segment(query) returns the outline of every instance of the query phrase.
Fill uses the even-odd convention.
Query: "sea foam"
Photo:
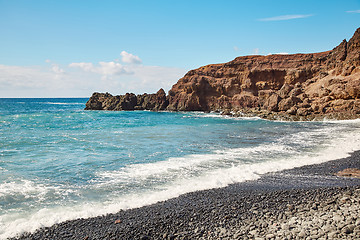
[[[309,131],[302,131],[281,137],[276,142],[264,143],[254,147],[224,148],[215,150],[207,154],[191,154],[181,157],[170,157],[162,161],[129,165],[113,171],[98,171],[87,187],[93,189],[104,189],[113,187],[114,185],[123,186],[131,183],[133,187],[138,187],[142,191],[125,191],[121,196],[112,195],[105,201],[83,202],[61,206],[60,205],[49,208],[44,208],[30,212],[8,212],[0,217],[0,238],[10,237],[25,231],[31,232],[41,227],[47,226],[70,219],[91,217],[114,212],[124,209],[139,207],[176,197],[189,192],[227,186],[234,183],[258,179],[263,174],[307,165],[320,163],[349,156],[352,152],[360,150],[360,134],[359,121],[333,122],[329,125]],[[40,195],[47,191],[47,186],[25,181],[14,183],[6,183],[0,186],[3,196],[7,194],[14,194],[18,191],[26,195],[36,192]],[[295,144],[302,145],[302,151],[296,148]],[[144,188],[149,182],[153,184],[148,188]],[[22,190],[20,185],[25,186]]]

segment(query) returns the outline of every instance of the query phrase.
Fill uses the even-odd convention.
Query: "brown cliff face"
[[[201,111],[250,112],[270,112],[293,116],[304,116],[327,115],[339,118],[355,118],[360,114],[360,28],[349,41],[344,40],[341,44],[331,51],[311,54],[303,54],[256,56],[249,56],[239,57],[227,63],[203,66],[198,69],[189,71],[186,75],[175,84],[169,92],[169,110],[188,111],[203,110]]]
[[[167,98],[162,90],[155,94],[134,95],[130,94],[110,98],[105,94],[92,96],[87,104],[87,109],[125,110],[141,109],[183,111],[219,111],[227,113],[231,111],[241,115],[259,115],[266,118],[273,118],[277,116],[290,119],[312,119],[318,116],[342,119],[347,118],[356,118],[360,116],[360,27],[348,42],[345,40],[338,46],[331,51],[309,54],[274,55],[262,56],[249,56],[239,57],[227,63],[207,65],[190,71],[173,86]]]

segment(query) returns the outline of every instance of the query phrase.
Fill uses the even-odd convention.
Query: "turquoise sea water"
[[[350,153],[360,149],[360,121],[284,122],[267,121],[255,118],[231,118],[218,115],[193,112],[182,113],[138,111],[111,112],[107,111],[83,111],[87,99],[0,99],[0,239],[15,235],[25,231],[33,231],[40,227],[75,218],[95,216],[124,209],[142,206],[175,197],[187,192],[225,186],[229,184],[258,178],[260,174],[345,157]]]

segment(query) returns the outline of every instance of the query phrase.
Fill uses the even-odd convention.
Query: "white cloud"
[[[253,48],[253,55],[258,55],[259,53],[259,48],[255,48],[254,50]]]
[[[72,63],[66,66],[54,63],[49,66],[18,66],[0,65],[0,97],[89,97],[94,91],[103,92],[110,92],[113,94],[124,94],[127,92],[133,92],[137,94],[146,92],[153,93],[163,88],[167,91],[174,84],[186,73],[185,69],[155,66],[133,65],[125,66],[115,62],[100,62],[97,64],[82,62],[84,63]]]
[[[81,62],[79,63],[71,63],[70,62],[69,67],[76,67],[80,68],[85,71],[93,71],[91,70],[95,68],[94,67],[92,63],[89,63]]]
[[[126,67],[119,63],[112,61],[110,62],[100,62],[95,66],[91,63],[82,62],[78,63],[73,63],[69,64],[69,67],[73,67],[74,68],[76,67],[81,69],[86,72],[90,72],[95,73],[102,75],[102,79],[104,80],[110,78],[115,75],[127,74],[131,74],[133,73],[126,68]]]
[[[360,10],[353,10],[351,11],[345,11],[348,13],[360,13]]]
[[[237,51],[235,52],[239,51],[239,48],[237,46],[235,46],[233,47],[234,51]]]
[[[93,63],[85,62],[71,63],[70,62],[69,67],[74,68],[79,68],[87,72],[91,72],[103,75],[103,79],[114,75],[128,74],[132,74],[132,70],[129,70],[129,66],[125,66],[119,63],[117,58],[115,61],[106,62],[102,61],[95,65]],[[119,54],[122,56],[122,62],[131,64],[130,66],[133,64],[138,64],[142,63],[142,61],[139,57],[129,53],[125,51],[123,51]]]
[[[137,94],[144,93],[153,93],[163,88],[167,91],[186,73],[185,69],[156,66],[150,66],[142,65],[140,58],[124,51],[121,54],[124,65],[115,60],[107,62],[101,61],[97,63],[85,62],[76,62],[65,65],[57,64],[50,60],[45,60],[48,66],[18,66],[0,65],[0,97],[89,97],[94,92],[110,92],[113,94],[124,94],[127,92],[133,92]]]
[[[54,73],[59,75],[64,73],[65,71],[61,68],[60,68],[58,64],[52,64],[52,65],[51,69]]]
[[[294,19],[307,18],[313,16],[312,14],[302,15],[304,14],[300,14],[296,15],[286,15],[278,16],[267,18],[258,19],[258,21],[279,21],[290,20]]]
[[[47,63],[51,63],[51,67],[50,69],[54,74],[55,72],[54,78],[57,80],[61,79],[66,73],[65,73],[64,69],[59,66],[60,65],[56,63],[52,63],[52,61],[48,59],[44,61]]]
[[[125,51],[122,51],[120,54],[122,58],[122,62],[132,64],[141,64],[142,62],[142,61],[139,57]]]
[[[8,91],[8,88],[25,88],[30,87],[28,88],[34,87],[38,88],[42,87],[49,86],[49,82],[53,75],[56,75],[52,72],[48,71],[44,71],[39,67],[28,67],[16,66],[0,65],[0,89]],[[45,81],[39,81],[36,79],[42,79]],[[46,81],[45,79],[50,79]]]
[[[106,75],[114,75],[127,74],[131,73],[130,71],[126,70],[126,69],[122,64],[118,63],[111,61],[113,62],[99,62],[99,67],[97,67],[95,71],[101,74]]]
[[[87,86],[85,80],[66,74],[64,70],[58,66],[59,68],[52,66],[48,67],[34,66],[29,67],[19,66],[0,65],[0,97],[59,97],[63,96],[66,97],[83,96],[82,92]]]

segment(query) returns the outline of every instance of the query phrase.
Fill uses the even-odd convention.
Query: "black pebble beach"
[[[146,206],[88,219],[78,219],[64,222],[40,229],[31,234],[26,233],[16,239],[81,239],[85,240],[96,239],[360,239],[360,179],[354,178],[336,177],[335,173],[347,168],[360,168],[360,150],[347,158],[263,175],[257,180],[234,184],[224,188],[214,189],[189,193],[173,199]]]

